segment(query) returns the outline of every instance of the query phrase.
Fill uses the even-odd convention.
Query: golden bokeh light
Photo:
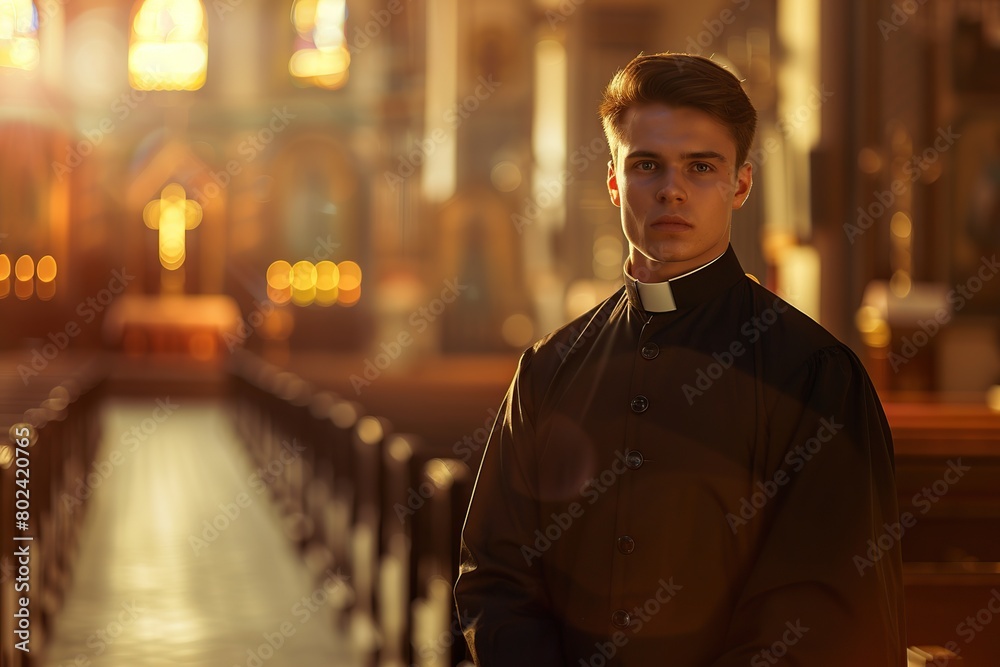
[[[336,304],[340,295],[340,291],[337,287],[329,290],[323,290],[317,289],[315,300],[316,304],[323,307],[328,307]]]
[[[892,216],[890,224],[890,229],[893,235],[902,239],[910,238],[912,231],[912,222],[909,216],[902,211],[898,211]]]
[[[989,388],[986,393],[986,403],[989,409],[994,412],[1000,413],[1000,384],[994,385]]]
[[[163,189],[160,199],[149,202],[143,210],[143,220],[148,228],[159,231],[158,245],[161,265],[168,270],[178,270],[183,264],[186,257],[186,232],[197,228],[202,220],[203,212],[201,205],[196,201],[186,199],[186,192],[181,184],[173,183]]]
[[[358,437],[363,443],[373,445],[379,442],[384,436],[384,431],[381,423],[377,418],[370,416],[364,416],[357,422],[356,430]]]
[[[427,476],[439,490],[446,490],[450,488],[454,482],[454,477],[451,466],[446,460],[436,458],[429,461],[425,466],[425,472]]]
[[[291,299],[292,303],[298,306],[308,306],[316,299],[317,293],[315,286],[302,289],[296,288],[293,283],[291,290]]]
[[[338,298],[338,302],[341,306],[350,307],[356,305],[359,301],[361,297],[361,288],[359,287],[352,290],[341,289]]]
[[[0,67],[28,70],[36,69],[39,63],[39,49],[37,16],[31,0],[3,0],[0,4]]]
[[[517,313],[506,318],[502,325],[502,335],[504,340],[508,345],[518,348],[526,346],[532,340],[534,333],[534,325],[531,319],[526,315],[521,313]]]
[[[291,279],[291,283],[293,290],[303,291],[314,290],[317,285],[318,274],[316,266],[306,260],[301,260],[292,266]]]
[[[6,280],[10,277],[11,269],[11,265],[10,260],[6,254],[0,254],[0,281]]]
[[[316,264],[317,279],[316,284],[317,289],[323,291],[328,291],[336,289],[339,285],[340,277],[340,270],[334,262],[325,260]]]
[[[14,448],[6,444],[0,445],[0,468],[8,470],[15,460]]]
[[[338,263],[340,275],[339,287],[345,291],[351,291],[359,288],[362,282],[362,272],[360,267],[357,263],[348,260]]]
[[[339,47],[332,51],[321,51],[317,49],[302,50],[294,53],[289,62],[289,70],[292,75],[303,79],[312,77],[329,76],[333,77],[344,74],[348,69],[350,61],[350,55],[346,48]]]
[[[874,348],[885,348],[891,343],[891,330],[879,310],[871,306],[862,306],[855,314],[855,324],[865,344]]]
[[[904,270],[897,270],[892,275],[889,282],[890,288],[895,296],[900,298],[904,298],[909,295],[912,287],[912,280],[910,274]]]
[[[16,278],[20,281],[29,281],[34,277],[35,269],[35,265],[33,259],[28,255],[22,255],[17,261],[15,265],[14,271]]]
[[[412,448],[406,437],[395,433],[391,438],[387,448],[389,456],[399,463],[404,463],[410,460],[412,456]]]
[[[508,161],[500,161],[492,168],[490,176],[491,181],[495,188],[501,192],[513,192],[521,185],[523,177],[520,169],[515,163]]]
[[[55,280],[58,270],[56,260],[50,255],[46,255],[39,260],[37,265],[36,272],[39,280],[44,283],[50,283]]]
[[[290,57],[288,66],[290,74],[301,84],[333,90],[346,85],[351,58],[347,45],[345,26],[347,15],[347,0],[296,0],[291,10],[291,21],[298,35],[299,48]]]
[[[291,284],[292,267],[290,263],[284,260],[278,260],[271,263],[266,272],[266,279],[268,286],[276,290],[286,290]]]
[[[345,261],[338,264],[328,260],[322,260],[315,264],[308,260],[301,260],[292,264],[284,260],[276,260],[270,264],[266,272],[266,278],[268,298],[273,302],[280,305],[290,303],[302,307],[313,305],[328,307],[338,304],[347,307],[355,305],[360,299],[362,275],[359,265],[352,261]]]
[[[206,80],[208,52],[207,36],[207,25],[204,8],[199,0],[145,0],[135,16],[132,26],[128,60],[129,78],[130,85],[137,90],[196,90],[202,87]]]

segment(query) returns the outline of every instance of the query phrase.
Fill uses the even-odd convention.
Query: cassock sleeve
[[[535,432],[529,375],[531,353],[529,349],[521,358],[517,371],[499,412],[486,447],[463,532],[460,572],[455,589],[456,601],[466,640],[476,664],[485,667],[500,666],[549,667],[562,663],[563,658],[556,621],[551,614],[541,575],[541,564],[523,549],[534,543],[538,520]]]
[[[780,394],[769,417],[766,473],[781,486],[757,520],[763,520],[757,554],[736,605],[727,634],[726,651],[711,667],[752,667],[775,664],[804,667],[906,667],[901,556],[891,434],[875,390],[859,359],[845,347],[828,347],[815,352],[786,386],[775,388]]]

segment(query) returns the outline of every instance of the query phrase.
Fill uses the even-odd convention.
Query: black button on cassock
[[[624,554],[631,554],[635,548],[635,543],[634,539],[626,535],[618,538],[617,542],[619,551]]]
[[[642,347],[641,352],[641,356],[646,359],[649,360],[655,359],[659,353],[659,347],[654,343],[649,343]]]
[[[611,619],[614,626],[621,628],[629,627],[628,626],[631,620],[630,614],[624,610],[620,609],[613,612]]]
[[[631,404],[631,409],[637,413],[641,413],[645,411],[649,406],[649,402],[647,398],[642,395],[638,395],[632,399]]]
[[[636,470],[642,466],[644,461],[644,458],[641,452],[634,450],[627,452],[625,459],[626,466],[630,469]]]

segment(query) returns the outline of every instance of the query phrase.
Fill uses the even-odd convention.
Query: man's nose
[[[665,170],[657,195],[657,199],[661,201],[682,201],[686,199],[686,190],[681,176],[675,169]]]

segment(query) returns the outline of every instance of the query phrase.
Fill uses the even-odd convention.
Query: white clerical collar
[[[677,307],[673,292],[670,283],[698,272],[720,259],[726,252],[722,252],[719,256],[707,263],[684,274],[671,278],[666,281],[653,283],[645,283],[637,280],[629,273],[629,260],[627,259],[624,268],[625,277],[635,285],[644,310],[654,313],[674,311]]]

